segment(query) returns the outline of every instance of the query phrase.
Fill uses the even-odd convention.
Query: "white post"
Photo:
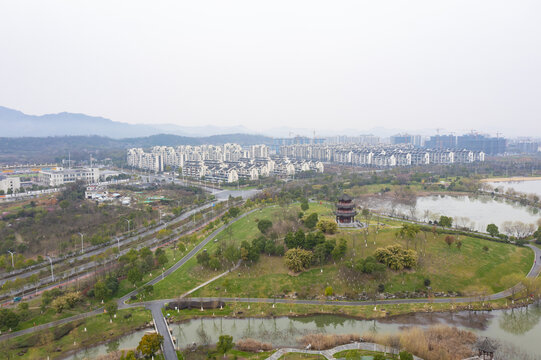
[[[54,282],[54,278],[53,265],[52,260],[48,255],[47,257],[50,262],[51,271],[52,281],[53,282]]]
[[[79,233],[79,234],[81,237],[81,253],[85,252],[84,251],[84,235],[83,233]]]
[[[130,225],[131,219],[126,219],[126,220],[128,224],[128,234],[130,230]]]

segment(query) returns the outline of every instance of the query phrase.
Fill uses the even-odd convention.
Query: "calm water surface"
[[[396,215],[402,215],[412,219],[412,215],[417,219],[426,221],[431,220],[438,219],[440,215],[451,216],[454,220],[454,224],[461,226],[465,226],[478,231],[485,231],[488,224],[493,223],[500,227],[506,221],[521,221],[525,223],[529,223],[536,224],[541,217],[539,210],[535,208],[525,207],[517,203],[507,201],[486,196],[471,197],[467,196],[449,196],[445,195],[441,196],[431,196],[419,197],[414,204],[410,205],[398,204],[394,205],[389,201],[372,199],[368,206],[374,209],[378,209]]]
[[[387,333],[396,332],[405,327],[416,326],[426,327],[437,324],[445,324],[472,331],[480,335],[510,342],[533,354],[541,354],[541,307],[531,306],[526,308],[488,312],[475,312],[416,314],[375,321],[348,319],[341,316],[323,315],[295,318],[282,317],[278,318],[256,319],[207,318],[194,320],[180,324],[173,324],[172,328],[181,348],[193,343],[200,344],[215,344],[221,334],[232,335],[234,339],[251,338],[272,343],[273,346],[295,346],[299,337],[311,333],[333,333],[337,334],[375,332]],[[108,344],[82,351],[68,359],[91,359],[114,350],[135,348],[145,331],[139,331]]]
[[[536,194],[541,196],[541,180],[531,180],[527,181],[519,181],[497,182],[487,182],[495,188],[502,187],[504,191],[512,187],[516,191],[521,193],[530,194]]]

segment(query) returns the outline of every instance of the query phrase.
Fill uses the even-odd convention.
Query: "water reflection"
[[[511,334],[519,335],[527,333],[535,327],[539,322],[541,318],[541,306],[531,306],[522,308],[507,310],[502,313],[499,320],[499,325],[501,329]]]
[[[220,335],[226,334],[232,335],[234,339],[249,338],[270,343],[274,346],[298,346],[297,340],[304,335],[312,333],[331,333],[338,334],[375,332],[380,333],[392,333],[404,328],[414,326],[426,327],[438,324],[444,324],[475,332],[480,336],[488,336],[499,340],[508,341],[531,353],[541,353],[541,324],[541,307],[537,306],[502,311],[443,313],[420,313],[376,320],[358,320],[340,316],[324,315],[289,318],[252,318],[244,319],[222,318],[212,318],[198,319],[183,323],[172,325],[174,335],[178,340],[180,347],[184,348],[193,343],[200,345],[216,343]],[[114,342],[87,350],[70,359],[94,358],[116,349],[128,349],[136,347],[145,331],[141,331],[122,338]]]

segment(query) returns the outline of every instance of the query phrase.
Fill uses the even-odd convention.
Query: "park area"
[[[311,299],[321,299],[332,295],[355,299],[362,293],[367,295],[386,292],[391,294],[450,293],[456,296],[461,295],[483,296],[501,291],[518,283],[528,272],[533,262],[531,249],[457,234],[450,245],[445,238],[449,235],[428,231],[419,231],[412,239],[398,235],[403,223],[379,219],[377,226],[374,217],[368,219],[370,224],[368,234],[362,229],[340,229],[334,234],[326,234],[326,240],[345,241],[347,249],[341,258],[317,265],[313,264],[303,271],[294,274],[287,266],[283,256],[269,256],[263,253],[256,262],[244,262],[236,269],[190,295],[194,297],[283,297]],[[271,206],[251,212],[218,234],[205,248],[208,253],[214,253],[221,243],[240,245],[244,241],[251,242],[262,235],[258,227],[260,220],[270,220],[274,227],[286,226],[293,214],[301,212],[300,204],[295,204]],[[194,257],[178,270],[154,286],[153,298],[175,298],[227,270],[223,268],[216,271],[200,265]],[[415,251],[418,257],[417,264],[409,269],[393,270],[389,268],[378,274],[361,274],[352,270],[350,264],[375,254],[375,250],[396,244]],[[334,219],[332,204],[310,203],[309,209],[304,212],[305,216],[314,213],[318,214],[319,219]],[[276,238],[276,243],[283,242],[283,236]]]

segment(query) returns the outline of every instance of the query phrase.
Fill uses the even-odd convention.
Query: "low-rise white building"
[[[13,193],[18,192],[20,188],[20,178],[15,176],[13,177],[5,177],[1,175],[0,176],[0,191],[3,191],[4,194]]]
[[[39,171],[38,181],[42,184],[46,186],[54,186],[54,187],[78,181],[82,181],[86,183],[95,183],[99,182],[99,168],[71,168],[67,169],[61,168],[57,168],[57,170],[43,171]]]

